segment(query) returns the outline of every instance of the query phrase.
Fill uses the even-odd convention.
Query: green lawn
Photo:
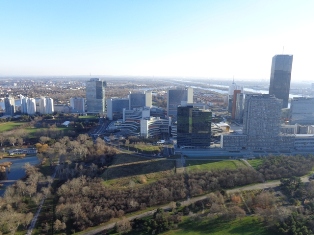
[[[207,171],[221,169],[226,169],[224,168],[231,169],[236,169],[240,167],[246,167],[246,166],[242,161],[236,160],[228,160],[220,161],[200,160],[187,160],[186,163],[187,169],[190,171]]]
[[[272,235],[275,233],[272,233],[265,228],[261,222],[259,222],[257,218],[252,216],[248,216],[241,219],[237,219],[232,221],[226,221],[219,219],[212,220],[206,219],[199,222],[188,220],[184,222],[179,225],[179,229],[169,231],[161,234],[165,235],[203,235],[207,234],[216,235]]]
[[[248,160],[249,164],[254,168],[256,169],[258,167],[263,164],[263,159],[255,159],[251,160]]]
[[[10,131],[10,130],[14,129],[14,128],[22,125],[26,123],[23,122],[3,122],[5,123],[0,123],[0,132]]]

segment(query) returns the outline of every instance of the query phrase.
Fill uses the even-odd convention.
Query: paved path
[[[227,190],[225,191],[229,194],[244,191],[261,189],[274,188],[280,185],[280,180],[276,180],[274,181],[250,185],[236,188]],[[113,229],[116,223],[117,222],[113,222],[103,226],[99,227],[87,232],[80,232],[80,235],[94,235],[101,232],[105,230]],[[200,196],[188,199],[181,202],[182,207],[183,206],[187,206],[198,201],[199,201],[203,200],[207,198],[207,195],[202,195],[204,196]],[[152,210],[147,212],[140,214],[128,217],[126,218],[130,221],[131,221],[137,218],[141,218],[149,216],[154,214],[156,210]],[[159,207],[165,210],[170,209],[171,207],[168,203],[167,205],[161,206]],[[303,176],[305,177],[301,177],[301,181],[304,182],[309,182],[308,176]]]
[[[26,235],[31,235],[33,230],[35,226],[39,215],[41,211],[41,210],[46,198],[47,198],[47,195],[45,195],[45,196],[41,201],[38,208],[36,213],[32,220],[28,229]],[[52,174],[52,179],[54,179],[56,174],[56,169],[53,175]],[[49,185],[50,188],[51,184],[51,182]]]
[[[272,188],[276,187],[280,185],[280,180],[276,180],[274,181],[268,182],[251,185],[240,187],[232,189],[226,190],[226,191],[228,194],[236,192],[246,191],[251,190],[263,189]],[[304,176],[300,178],[303,183],[309,182],[308,176]]]

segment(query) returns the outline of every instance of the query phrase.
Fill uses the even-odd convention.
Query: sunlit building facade
[[[86,103],[87,113],[93,113],[104,114],[106,111],[105,92],[106,82],[101,80],[98,78],[91,78],[90,80],[86,82]]]

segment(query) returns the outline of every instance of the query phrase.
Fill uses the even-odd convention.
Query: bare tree
[[[115,226],[117,232],[123,234],[121,233],[126,233],[130,231],[132,228],[130,223],[128,219],[127,218],[123,218],[123,219],[117,222]]]
[[[9,138],[8,136],[8,142],[13,146],[14,146],[16,142],[16,138],[14,136],[10,136]]]

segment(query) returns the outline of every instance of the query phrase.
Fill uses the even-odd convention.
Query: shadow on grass
[[[199,165],[211,163],[218,162],[220,162],[220,160],[186,160],[186,165],[189,166]]]
[[[257,221],[257,218],[251,217],[245,217],[245,218],[229,221],[220,219],[208,220],[203,220],[199,222],[190,220],[180,225],[180,229],[184,231],[183,233],[180,232],[168,233],[173,235],[178,234],[206,234],[225,235],[229,234],[236,235],[272,235],[272,233],[265,228],[261,222]]]
[[[175,161],[162,160],[160,161],[149,161],[145,162],[133,163],[130,165],[126,165],[109,167],[103,174],[103,178],[107,180],[115,179],[124,177],[128,177],[133,176],[145,174],[156,173],[160,172],[165,171],[173,170],[175,166]]]

